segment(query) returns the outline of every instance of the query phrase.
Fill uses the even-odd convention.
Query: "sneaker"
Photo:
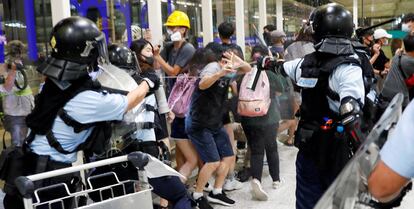
[[[262,201],[267,201],[268,199],[268,195],[263,189],[259,180],[255,179],[254,178],[251,182],[251,184],[252,190],[251,190],[253,198]]]
[[[280,181],[275,181],[272,183],[272,187],[273,189],[277,189],[281,187],[282,181],[283,180],[278,180]]]
[[[243,187],[243,183],[239,181],[234,178],[232,179],[226,179],[224,185],[223,184],[223,189],[226,191],[230,191],[237,190],[241,189]]]
[[[207,182],[203,190],[203,191],[208,192],[210,192],[214,189],[212,185]]]
[[[196,208],[199,209],[213,209],[213,207],[208,203],[207,199],[203,196],[199,198],[194,200],[196,204]]]
[[[207,200],[210,202],[219,204],[227,206],[233,206],[235,203],[235,201],[227,197],[227,195],[223,192],[219,194],[213,194],[213,192],[210,192],[208,196],[207,195]]]

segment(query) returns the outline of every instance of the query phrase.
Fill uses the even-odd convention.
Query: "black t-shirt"
[[[244,55],[242,50],[241,47],[236,44],[232,43],[228,44],[226,43],[222,43],[222,45],[224,48],[224,50],[232,49],[236,49],[239,53],[241,55],[240,59],[241,57],[244,61]]]
[[[191,119],[191,127],[217,129],[222,126],[222,121],[223,111],[227,108],[222,108],[227,98],[228,89],[230,82],[230,78],[223,77],[218,80],[211,86],[208,88],[203,90],[196,88],[193,94],[191,102],[190,111],[189,115]],[[205,67],[202,71],[200,77],[203,78],[204,76],[211,75],[221,70],[221,68],[217,62],[212,62]],[[195,84],[198,85],[198,82]]]
[[[386,57],[385,54],[381,48],[380,53],[376,60],[373,64],[374,65],[372,65],[374,69],[381,71],[383,71],[385,67],[385,65],[389,60],[390,59]]]

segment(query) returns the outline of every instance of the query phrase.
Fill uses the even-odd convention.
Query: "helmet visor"
[[[140,68],[138,59],[136,54],[133,50],[132,53],[133,59],[135,63],[136,68],[135,66],[135,69],[138,74],[142,72],[141,68]]]
[[[100,33],[102,34],[95,38],[95,43],[98,50],[98,62],[101,63],[110,63],[109,61],[109,57],[107,45],[106,39],[104,34],[102,33]]]

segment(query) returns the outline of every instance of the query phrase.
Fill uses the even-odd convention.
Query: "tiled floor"
[[[229,197],[233,198],[236,202],[236,206],[233,208],[254,209],[258,208],[263,209],[290,209],[295,208],[295,189],[296,185],[295,176],[295,164],[297,149],[293,147],[287,147],[279,144],[278,148],[280,161],[280,175],[283,183],[279,189],[273,189],[271,185],[272,181],[268,171],[268,167],[264,165],[264,170],[262,180],[262,185],[265,191],[268,193],[269,197],[268,201],[265,202],[253,200],[250,191],[250,183],[248,182],[244,183],[244,187],[240,190],[228,193]],[[222,209],[229,207],[215,206],[213,208]]]

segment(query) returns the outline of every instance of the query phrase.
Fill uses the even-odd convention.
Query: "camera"
[[[15,79],[14,83],[16,87],[20,90],[21,90],[25,89],[28,85],[28,79],[27,75],[25,71],[25,68],[23,64],[19,62],[15,62],[9,61],[7,63],[7,68],[10,69],[12,68],[12,63],[14,63],[16,67],[16,72]],[[5,79],[4,76],[0,76],[0,84],[4,84],[5,83]]]

